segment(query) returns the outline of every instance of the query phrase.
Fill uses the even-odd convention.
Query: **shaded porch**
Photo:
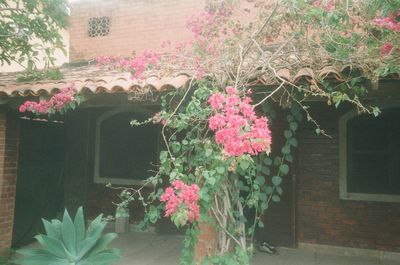
[[[182,242],[184,238],[182,235],[170,235],[147,232],[133,232],[120,235],[113,243],[111,247],[116,247],[122,250],[122,259],[114,265],[175,265],[179,264],[182,246]],[[364,255],[340,255],[336,253],[324,253],[312,251],[308,251],[303,249],[283,248],[279,248],[277,254],[271,255],[256,251],[253,260],[252,265],[399,265],[400,261],[389,258],[367,257]]]

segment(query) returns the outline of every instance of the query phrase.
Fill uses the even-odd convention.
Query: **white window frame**
[[[125,185],[144,185],[146,182],[146,180],[127,179],[117,178],[106,178],[100,177],[100,159],[101,145],[100,147],[101,128],[102,122],[115,115],[121,113],[127,112],[144,114],[149,117],[154,116],[154,111],[148,109],[143,107],[136,107],[132,108],[116,108],[105,112],[98,117],[96,121],[95,134],[95,142],[94,173],[94,183],[103,184],[112,183],[110,184]]]
[[[357,193],[348,191],[347,182],[347,125],[348,121],[358,115],[357,111],[353,110],[355,111],[350,111],[339,118],[339,195],[340,199],[347,200],[369,201],[382,202],[400,202],[400,195],[378,194]],[[400,107],[399,103],[394,104],[390,104],[390,106],[387,104],[380,109],[391,107]]]

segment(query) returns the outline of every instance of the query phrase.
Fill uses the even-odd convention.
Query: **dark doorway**
[[[262,218],[265,227],[259,229],[257,233],[257,239],[260,241],[267,241],[277,246],[291,247],[295,247],[294,231],[293,227],[294,221],[293,196],[293,178],[290,174],[283,179],[281,185],[283,192],[280,203],[271,203],[270,208],[266,210],[266,211]]]
[[[262,220],[264,224],[264,228],[258,228],[256,232],[256,237],[258,241],[267,241],[277,246],[295,247],[295,206],[294,202],[295,198],[295,184],[294,171],[293,169],[295,165],[293,163],[289,165],[291,169],[288,175],[283,178],[281,185],[283,192],[278,203],[271,202],[268,209],[267,209],[262,217]],[[287,113],[282,112],[277,114],[277,116],[270,125],[273,141],[271,158],[282,155],[281,153],[281,149],[285,142],[284,131],[288,126],[286,119]],[[296,149],[292,149],[292,154],[294,155]]]
[[[63,175],[65,151],[65,134],[64,125],[59,123],[31,121],[27,120],[21,120],[20,127],[19,160],[18,160],[17,183],[13,235],[13,247],[17,247],[31,242],[36,234],[43,231],[41,218],[52,219],[56,217],[57,213],[61,210],[63,201]]]

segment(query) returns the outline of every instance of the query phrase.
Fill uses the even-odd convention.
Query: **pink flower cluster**
[[[375,18],[374,21],[375,25],[379,26],[380,27],[388,29],[393,31],[400,32],[400,23],[397,19],[400,15],[400,11],[397,11],[399,12],[389,14],[389,16],[388,17],[380,18]]]
[[[25,111],[33,112],[37,114],[48,114],[54,111],[59,111],[63,108],[68,104],[75,101],[76,90],[73,84],[72,85],[62,88],[60,92],[56,94],[48,100],[42,100],[39,102],[27,101],[19,107],[19,112],[27,112]]]
[[[391,53],[394,47],[392,43],[391,42],[387,42],[381,46],[380,53],[382,55],[387,55]]]
[[[250,104],[252,100],[248,97],[241,98],[234,87],[228,86],[226,89],[226,94],[218,93],[211,95],[208,101],[210,105],[216,112],[209,120],[209,128],[215,132],[215,138],[217,143],[222,145],[227,155],[234,156],[239,156],[245,154],[256,155],[261,152],[270,152],[271,148],[271,133],[268,124],[268,119],[265,117],[259,117],[255,114],[254,107]]]
[[[333,1],[329,1],[325,3],[322,2],[324,1],[318,0],[317,0],[313,2],[313,6],[317,8],[323,8],[325,11],[330,12],[334,10],[335,9],[335,5]]]
[[[221,5],[213,9],[206,10],[196,15],[189,18],[186,22],[186,26],[193,34],[194,39],[204,38],[207,39],[212,39],[220,36],[221,33],[225,34],[226,29],[221,31],[219,26],[226,24],[229,18],[233,12],[233,6],[229,5]]]
[[[167,217],[173,215],[179,211],[185,211],[187,215],[189,222],[192,222],[199,219],[200,215],[200,211],[198,203],[199,198],[198,191],[199,193],[199,188],[196,184],[188,185],[184,183],[180,180],[175,180],[170,187],[166,188],[165,192],[163,194],[160,199],[161,201],[166,203],[165,216]]]
[[[106,65],[110,66],[114,68],[120,68],[124,70],[132,73],[132,78],[143,79],[143,74],[146,70],[159,67],[161,59],[161,55],[154,51],[148,50],[144,50],[141,55],[137,56],[133,56],[132,58],[124,58],[112,56],[100,56],[96,58],[97,65]]]

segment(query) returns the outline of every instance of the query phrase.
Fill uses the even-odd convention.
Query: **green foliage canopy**
[[[52,65],[55,59],[52,55],[56,49],[61,49],[65,52],[63,45],[62,38],[60,34],[60,30],[66,28],[69,9],[68,10],[67,0],[0,0],[0,61],[1,65],[16,62],[22,65],[26,64],[29,70],[34,69],[37,62],[42,59],[46,62],[46,66]],[[45,58],[39,58],[39,51],[44,52]]]

